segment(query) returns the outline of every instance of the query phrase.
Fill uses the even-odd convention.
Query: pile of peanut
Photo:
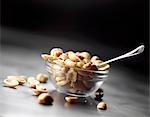
[[[22,85],[22,86],[24,85],[28,86],[31,90],[33,95],[36,96],[38,96],[38,102],[41,104],[52,104],[53,100],[53,99],[49,94],[47,89],[40,84],[42,83],[46,83],[48,80],[48,76],[45,74],[44,74],[41,73],[37,74],[36,78],[34,77],[29,77],[20,75],[14,76],[8,76],[6,77],[8,78],[4,79],[3,83],[4,81],[4,87],[15,88],[16,90],[17,86]]]
[[[109,69],[110,65],[106,64],[101,65],[102,61],[100,60],[98,56],[91,56],[91,54],[87,52],[75,52],[71,51],[63,52],[64,51],[60,48],[53,48],[50,52],[50,54],[42,54],[41,56],[43,59],[44,60],[50,64],[48,64],[49,68],[49,71],[51,74],[52,79],[55,81],[57,86],[65,87],[72,93],[76,93],[88,91],[92,88],[93,84],[88,80],[94,77],[92,75],[89,71],[88,73],[88,70],[99,71],[97,70],[103,71]],[[86,71],[83,71],[84,70]]]

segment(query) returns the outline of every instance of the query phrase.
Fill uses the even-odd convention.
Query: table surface
[[[58,116],[71,117],[69,116],[75,117],[79,116],[94,117],[133,117],[149,117],[148,106],[148,85],[134,79],[139,77],[144,80],[145,76],[128,69],[128,68],[117,66],[112,67],[110,72],[109,79],[101,86],[104,90],[104,95],[103,99],[107,104],[109,108],[105,111],[96,111],[96,104],[91,103],[84,105],[80,104],[72,105],[65,103],[64,99],[64,95],[56,92],[52,93],[54,100],[54,104],[51,106],[44,106],[37,103],[37,98],[30,92],[28,87],[24,86],[20,86],[16,89],[7,88],[2,86],[3,79],[5,79],[7,75],[21,75],[34,76],[39,73],[46,73],[44,63],[39,56],[41,54],[38,52],[26,49],[13,47],[5,47],[1,49],[0,58],[1,58],[0,69],[0,117],[12,117],[29,116],[27,117],[47,116],[60,117]],[[49,81],[45,86],[51,91],[54,89]]]

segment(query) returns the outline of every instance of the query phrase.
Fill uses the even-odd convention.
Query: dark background
[[[148,75],[149,57],[148,53],[149,48],[148,27],[149,26],[148,21],[149,21],[148,14],[148,0],[31,0],[1,0],[1,15],[2,45],[9,45],[18,46],[26,48],[35,49],[43,51],[48,51],[51,47],[56,46],[60,46],[67,50],[72,48],[76,50],[79,49],[77,45],[73,45],[71,48],[67,46],[63,45],[59,45],[59,42],[64,41],[64,40],[70,42],[75,41],[79,43],[85,43],[93,49],[89,49],[85,46],[81,48],[91,52],[97,52],[102,49],[100,45],[104,45],[117,51],[108,51],[103,55],[99,55],[105,60],[109,58],[114,57],[135,48],[141,44],[145,44],[146,48],[143,54],[136,57],[132,59],[127,59],[124,61],[117,63],[131,68],[140,72]],[[44,36],[48,38],[25,38],[24,35],[21,39],[18,35],[21,34],[19,33]],[[52,44],[53,40],[54,42],[56,37],[58,43]],[[34,44],[28,44],[32,42]]]

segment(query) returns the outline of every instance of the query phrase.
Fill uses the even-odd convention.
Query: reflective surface
[[[117,66],[112,64],[111,70],[109,75],[110,79],[109,79],[101,86],[104,90],[104,95],[103,99],[107,104],[109,108],[105,111],[97,111],[95,102],[91,99],[86,105],[84,104],[70,105],[64,101],[64,95],[56,92],[50,93],[54,98],[54,104],[51,106],[45,106],[37,104],[37,98],[33,96],[28,87],[24,86],[20,86],[16,89],[12,89],[4,87],[2,87],[2,82],[4,78],[8,75],[21,75],[34,76],[39,73],[46,73],[44,62],[40,59],[40,53],[32,50],[19,48],[15,47],[3,46],[1,50],[0,59],[1,57],[0,70],[0,117],[19,117],[25,116],[32,117],[43,116],[47,117],[51,116],[56,117],[70,117],[70,115],[73,117],[81,116],[92,117],[136,117],[148,117],[148,85],[143,83],[142,81],[135,80],[135,76],[138,79],[145,79],[146,77],[140,73],[136,73],[133,71],[124,67]],[[54,87],[49,83],[45,85],[50,91],[54,91]]]

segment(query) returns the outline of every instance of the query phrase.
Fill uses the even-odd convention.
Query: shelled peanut
[[[110,66],[108,64],[100,65],[102,62],[99,58],[98,56],[91,56],[91,54],[87,52],[76,52],[72,51],[62,52],[64,51],[60,48],[53,48],[50,52],[50,54],[42,54],[41,56],[43,60],[47,61],[49,67],[49,71],[52,75],[52,79],[55,81],[57,86],[60,87],[65,87],[69,89],[71,93],[72,92],[82,92],[87,91],[95,84],[90,81],[90,79],[93,78],[94,73],[85,70],[92,70],[96,71],[100,70],[105,70],[109,69]]]

